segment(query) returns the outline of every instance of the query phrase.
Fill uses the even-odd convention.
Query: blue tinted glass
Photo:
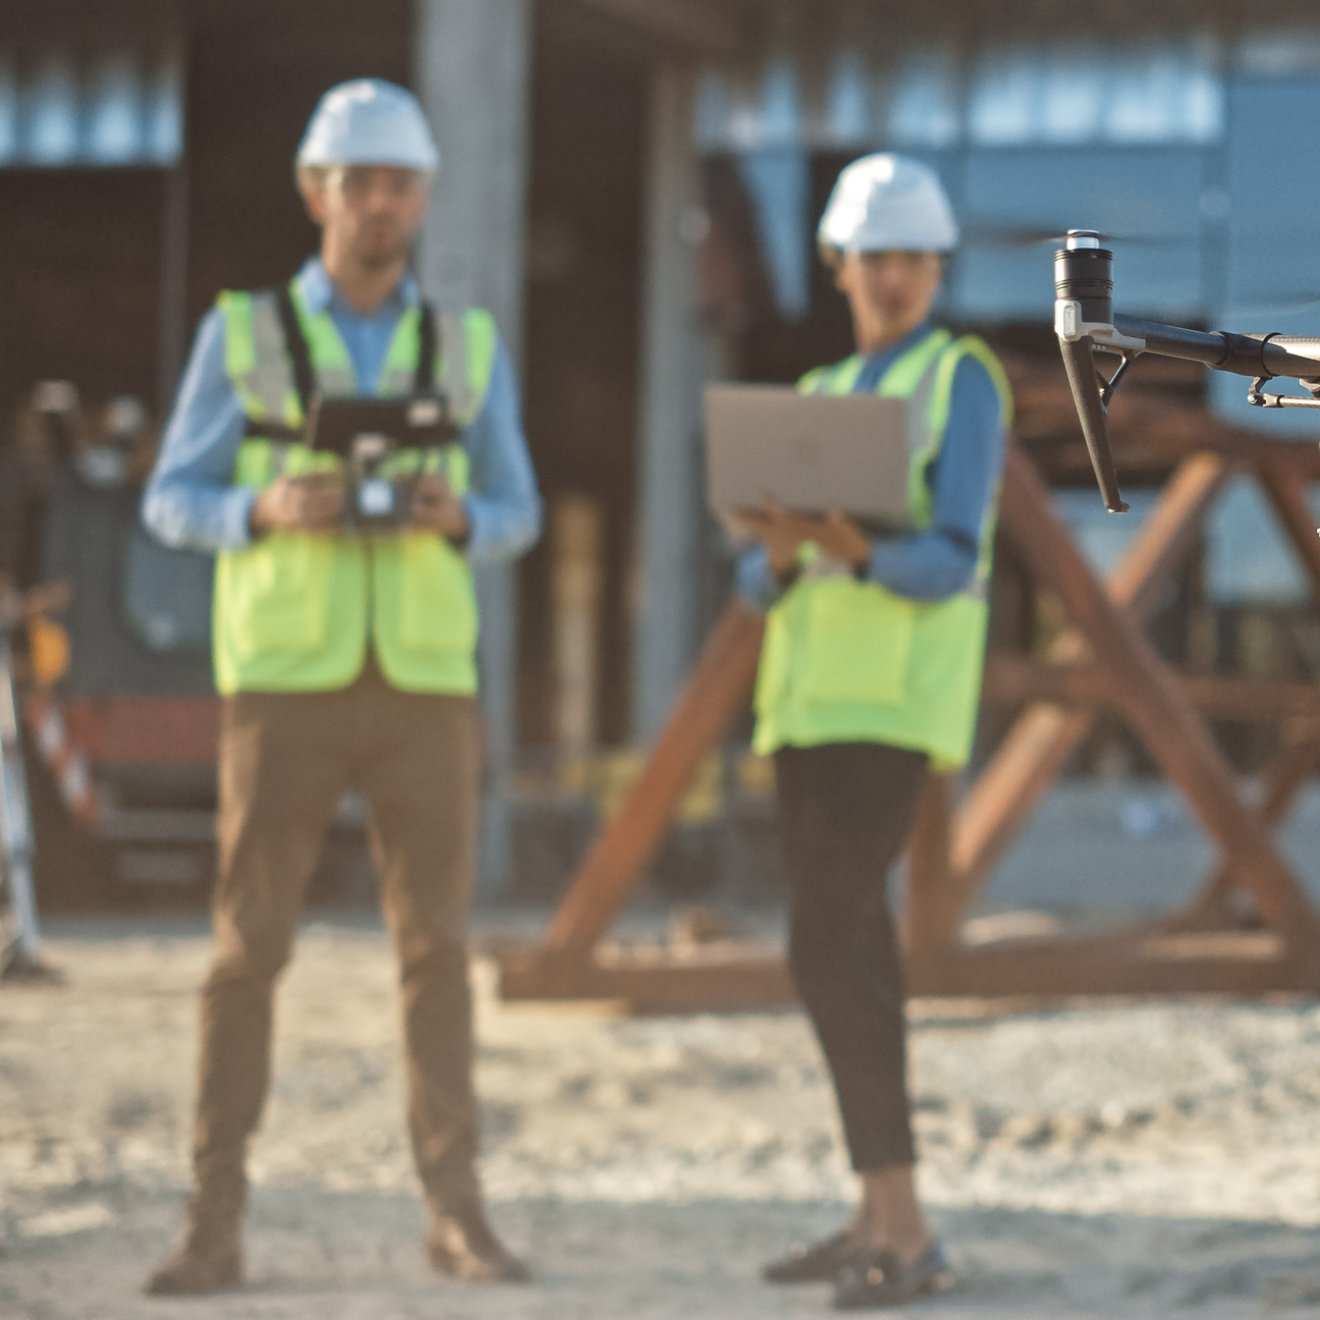
[[[1014,145],[1031,141],[1035,137],[1040,117],[1040,86],[1037,51],[1021,45],[992,48],[983,54],[974,77],[968,107],[968,129],[972,141],[984,145]]]
[[[9,163],[18,152],[18,127],[19,111],[17,86],[11,65],[0,60],[0,165]]]
[[[955,67],[950,53],[936,50],[921,50],[908,53],[900,66],[888,113],[888,137],[895,146],[923,148],[940,148],[952,145],[960,136],[961,112]]]
[[[702,75],[697,85],[694,112],[694,135],[697,145],[704,150],[717,151],[727,148],[731,140],[732,99],[728,82],[722,73],[709,71]]]
[[[182,155],[184,143],[184,113],[182,99],[182,79],[177,62],[171,60],[161,67],[154,79],[149,90],[145,128],[145,154],[148,159],[162,165],[174,164]]]
[[[1040,71],[1040,111],[1039,136],[1043,141],[1062,144],[1090,141],[1097,137],[1102,117],[1106,91],[1104,67],[1093,48],[1078,45],[1061,47],[1047,54],[1042,60]]]
[[[738,158],[738,168],[753,204],[759,237],[779,312],[785,319],[796,319],[807,312],[810,298],[810,272],[812,256],[810,202],[810,165],[806,150],[791,147],[745,153]]]
[[[866,142],[872,134],[871,88],[865,63],[857,52],[845,51],[835,61],[826,95],[825,116],[829,137],[832,143],[838,145],[852,145]]]
[[[133,62],[125,55],[104,60],[90,77],[86,111],[84,154],[91,163],[111,165],[132,163],[143,156],[141,88]]]
[[[40,65],[26,90],[21,121],[22,154],[32,163],[49,166],[68,164],[77,158],[79,143],[79,115],[78,90],[70,61],[61,57],[50,57]]]

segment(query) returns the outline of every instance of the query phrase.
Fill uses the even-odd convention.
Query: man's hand
[[[466,540],[470,530],[469,521],[462,502],[454,493],[447,478],[438,474],[424,474],[417,479],[413,489],[411,508],[411,519],[413,528],[432,531],[458,544]]]
[[[294,531],[313,532],[334,530],[340,521],[344,505],[344,481],[339,473],[318,473],[298,477],[281,476],[257,495],[249,514],[249,526],[254,533],[273,531]]]

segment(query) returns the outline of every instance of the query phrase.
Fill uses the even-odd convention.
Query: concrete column
[[[532,18],[530,0],[416,0],[415,85],[433,126],[441,153],[441,169],[420,247],[419,278],[429,295],[445,306],[477,305],[491,309],[516,363],[522,356],[525,214],[530,152],[529,121]],[[510,814],[506,792],[515,749],[517,616],[516,568],[502,565],[477,572],[482,634],[480,660],[491,774],[482,837],[482,890],[497,893],[510,880]]]
[[[698,248],[705,234],[692,120],[695,80],[686,70],[662,66],[653,76],[648,187],[639,437],[639,613],[634,684],[634,736],[648,742],[658,732],[698,648],[700,543],[704,518],[701,387],[709,371],[708,344],[698,320]]]

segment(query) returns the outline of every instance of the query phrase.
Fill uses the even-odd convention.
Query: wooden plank
[[[1229,721],[1272,723],[1314,715],[1320,708],[1320,686],[1314,683],[1221,675],[1173,674],[1188,699],[1206,716]],[[1053,665],[1005,654],[988,659],[982,700],[1014,704],[1040,699],[1067,706],[1091,706],[1115,703],[1113,685],[1105,671],[1093,664]]]
[[[553,959],[538,953],[506,954],[498,962],[498,991],[505,1001],[576,1000],[617,1000],[637,1013],[737,1011],[780,1007],[795,1002],[796,994],[786,963],[780,954],[729,955],[716,959],[693,961],[664,958],[602,962],[599,958]]]
[[[1092,726],[1089,713],[1037,702],[1021,715],[969,792],[955,822],[952,849],[951,899],[962,909],[1010,845],[1039,800]],[[1150,615],[1164,588],[1195,545],[1203,519],[1231,473],[1231,465],[1222,456],[1201,454],[1186,460],[1176,472],[1109,581],[1112,599],[1138,621]],[[1068,632],[1051,649],[1050,660],[1058,662],[1081,659],[1086,653],[1085,643],[1075,631]],[[1005,528],[1011,532],[1012,509],[1006,511]]]
[[[954,776],[947,774],[931,774],[919,801],[908,847],[908,880],[906,905],[903,916],[903,935],[908,952],[936,947],[950,940],[957,916],[956,908],[950,912],[949,869],[951,829],[954,799]]]
[[[680,798],[699,761],[714,747],[747,703],[753,684],[764,626],[763,618],[735,602],[727,607],[712,634],[638,780],[616,816],[596,842],[559,906],[544,945],[549,955],[568,958],[585,955],[613,921],[672,818]]]
[[[1175,934],[1136,940],[1123,937],[1005,941],[985,947],[936,950],[909,959],[907,978],[912,997],[973,998],[1012,998],[1030,1002],[1076,996],[1320,992],[1320,959],[1290,958],[1278,933],[1257,931]],[[795,1002],[795,991],[785,962],[779,953],[729,951],[695,961],[652,949],[641,954],[603,950],[603,956],[570,961],[549,959],[537,951],[507,952],[498,960],[499,994],[507,1001],[613,1001],[637,1013],[740,1011],[773,1008]]]
[[[1239,799],[1231,771],[1175,682],[1134,623],[1096,580],[1053,510],[1047,492],[1024,455],[1010,451],[1003,497],[1006,527],[1039,580],[1053,584],[1097,660],[1111,673],[1122,712],[1167,774],[1183,790],[1194,812],[1255,896],[1261,915],[1294,945],[1320,955],[1320,929],[1315,914],[1253,813]]]
[[[1261,465],[1258,471],[1258,479],[1306,575],[1315,607],[1320,610],[1320,536],[1317,532],[1316,519],[1308,504],[1300,472],[1281,463]]]
[[[1266,770],[1264,790],[1257,812],[1262,823],[1268,829],[1276,829],[1285,819],[1298,792],[1320,767],[1320,729],[1312,722],[1307,733],[1290,741]],[[1233,899],[1240,882],[1232,868],[1221,864],[1210,876],[1195,899],[1180,911],[1173,913],[1164,924],[1170,929],[1202,929],[1228,926],[1241,923],[1243,914],[1235,909]]]
[[[908,971],[909,992],[914,995],[977,996],[1163,995],[1204,993],[1259,994],[1274,992],[1314,992],[1320,989],[1320,960],[1288,956],[1281,937],[1269,931],[1203,935],[1187,935],[1136,943],[1104,939],[1086,940],[1015,941],[973,950],[962,949],[912,963]]]

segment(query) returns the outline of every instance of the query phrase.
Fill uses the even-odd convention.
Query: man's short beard
[[[385,254],[359,254],[358,259],[360,266],[368,270],[374,271],[384,269],[407,260],[408,254],[408,248],[400,248]]]
[[[407,261],[412,243],[402,243],[386,250],[356,249],[352,254],[364,270],[377,271]]]

